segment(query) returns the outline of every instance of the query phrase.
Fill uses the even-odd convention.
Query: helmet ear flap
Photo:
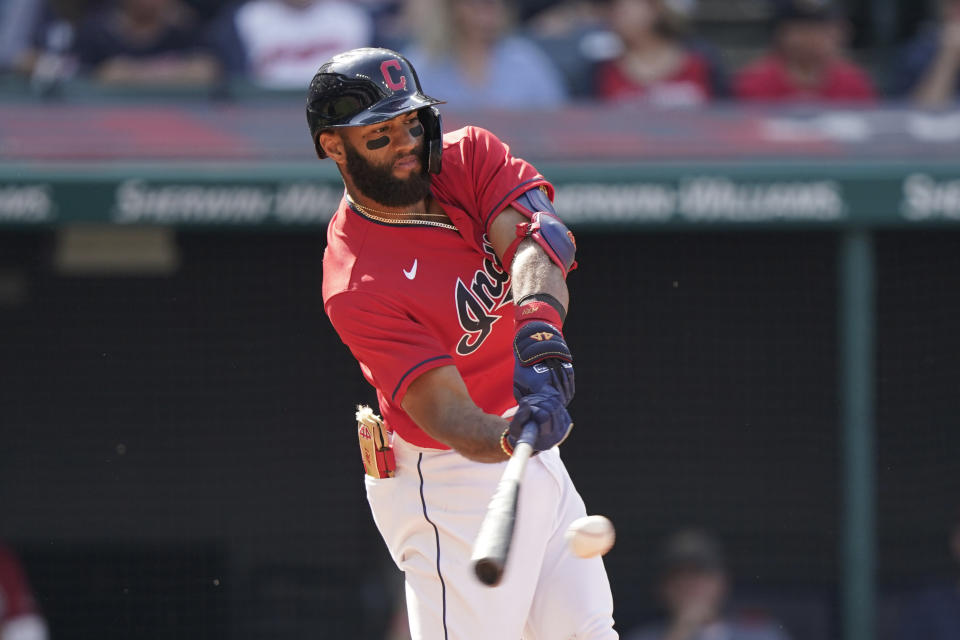
[[[427,171],[431,174],[438,174],[441,170],[442,140],[442,123],[439,110],[432,106],[418,110],[418,117],[424,129],[426,162]]]

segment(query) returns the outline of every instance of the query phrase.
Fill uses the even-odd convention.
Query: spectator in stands
[[[229,76],[249,78],[254,84],[271,89],[303,89],[321,65],[335,54],[345,50],[371,45],[373,36],[373,22],[369,13],[356,3],[338,0],[252,0],[228,9],[216,20],[212,36],[222,65]]]
[[[8,0],[0,4],[0,70],[20,69],[25,65],[24,59],[32,45],[31,36],[39,22],[44,3],[40,0]]]
[[[958,511],[949,536],[949,550],[955,564],[953,579],[944,583],[931,586],[918,592],[906,605],[900,622],[898,640],[957,640],[960,636],[960,511]]]
[[[200,25],[191,9],[179,0],[118,0],[102,10],[95,13],[82,23],[77,33],[76,50],[82,68],[100,83],[114,85],[206,85],[212,83],[218,75],[217,63],[203,42]]]
[[[956,102],[960,96],[960,0],[939,0],[939,22],[926,25],[908,45],[899,57],[899,65],[894,81],[893,92],[896,96],[909,98],[920,106],[943,106]]]
[[[0,544],[0,640],[47,640],[48,636],[47,626],[38,609],[22,568],[13,552],[8,548]]]
[[[424,86],[442,87],[444,97],[453,108],[539,108],[559,106],[566,101],[567,93],[561,76],[545,53],[529,40],[514,32],[509,8],[505,0],[410,0],[407,7],[408,23],[414,37],[413,45],[404,48],[404,54],[413,63]]]
[[[91,0],[7,0],[6,4],[0,1],[0,71],[6,70],[30,78],[32,84],[42,93],[75,74],[77,69],[77,61],[73,51],[76,27],[86,14]]]
[[[623,51],[617,58],[600,66],[597,76],[596,95],[605,101],[626,102],[639,102],[661,106],[690,106],[703,104],[723,93],[724,76],[716,57],[711,57],[702,49],[691,46],[689,39],[688,17],[696,4],[687,0],[611,0],[609,18],[611,27],[623,44]]]
[[[618,56],[623,46],[608,26],[604,9],[606,3],[599,0],[560,0],[556,2],[542,1],[524,4],[525,16],[524,31],[550,58],[564,77],[566,88],[571,98],[593,99],[595,95],[595,78],[597,65]]]
[[[729,98],[731,94],[729,76],[720,51],[709,41],[699,36],[694,29],[687,28],[684,43],[686,47],[700,56],[707,62],[710,77],[711,95],[712,99]],[[693,21],[700,0],[666,0],[667,6],[682,18],[685,24],[689,25]]]
[[[372,46],[384,47],[394,50],[400,50],[408,41],[409,34],[407,32],[404,13],[406,0],[353,0],[354,3],[363,8],[371,17],[373,24]]]
[[[774,0],[773,31],[773,46],[765,56],[744,68],[735,79],[734,90],[737,97],[743,100],[766,101],[825,101],[872,102],[875,98],[875,89],[867,74],[844,56],[843,49],[846,31],[841,15],[829,0]]]
[[[661,560],[662,570],[659,586],[659,596],[666,610],[666,619],[660,623],[645,627],[625,635],[625,640],[787,640],[787,636],[780,626],[766,618],[753,615],[749,617],[725,615],[724,607],[729,587],[728,573],[718,543],[706,533],[696,530],[683,530],[670,537]]]

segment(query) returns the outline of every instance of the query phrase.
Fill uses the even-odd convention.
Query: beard
[[[388,207],[401,207],[416,204],[430,195],[430,175],[420,172],[415,172],[405,179],[396,178],[393,174],[392,162],[387,165],[374,165],[365,158],[351,145],[345,141],[346,167],[357,189],[365,196],[378,203]],[[422,145],[413,153],[423,162]]]

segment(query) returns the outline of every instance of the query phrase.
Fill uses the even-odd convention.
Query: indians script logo
[[[492,314],[512,298],[509,283],[510,276],[502,267],[488,239],[484,236],[483,247],[485,255],[482,267],[475,272],[470,283],[466,284],[458,277],[455,292],[455,300],[459,322],[464,332],[457,345],[456,352],[463,356],[469,355],[478,349],[491,332],[494,324],[501,317]]]

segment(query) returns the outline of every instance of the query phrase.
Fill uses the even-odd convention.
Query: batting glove
[[[526,424],[532,420],[538,424],[538,435],[532,445],[535,452],[544,451],[560,444],[567,438],[573,426],[572,421],[563,404],[560,394],[550,386],[546,386],[541,392],[528,395],[519,400],[517,410],[503,438],[505,451],[511,455]]]
[[[557,310],[546,302],[532,301],[515,307],[515,327],[514,350],[515,362],[513,387],[515,399],[519,401],[527,395],[541,391],[546,386],[550,386],[559,393],[564,406],[568,405],[574,396],[575,388],[572,355],[561,332],[562,321]]]

